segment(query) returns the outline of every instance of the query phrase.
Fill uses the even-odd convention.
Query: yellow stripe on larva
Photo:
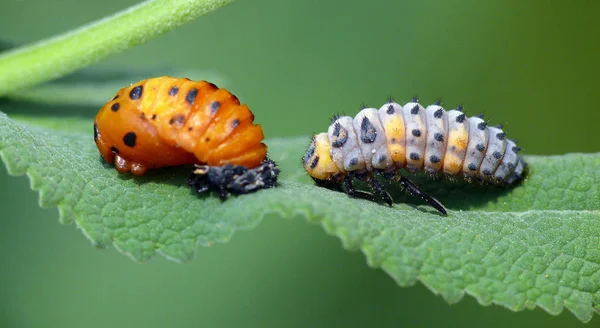
[[[446,151],[443,162],[444,163],[443,167],[444,173],[452,175],[457,174],[462,170],[462,166],[466,151],[468,142],[468,135],[467,126],[463,124],[459,124],[456,129],[451,129],[448,134],[448,142]]]
[[[401,116],[397,115],[390,119],[385,126],[385,133],[387,141],[387,146],[390,153],[392,159],[395,163],[397,167],[402,167],[405,165],[406,153],[406,132],[404,122]]]

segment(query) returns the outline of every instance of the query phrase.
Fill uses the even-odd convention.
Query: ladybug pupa
[[[438,102],[425,108],[415,99],[402,106],[390,100],[380,108],[364,108],[353,118],[349,116],[335,116],[327,132],[314,135],[302,160],[305,170],[319,186],[345,191],[349,196],[374,200],[373,193],[355,189],[353,180],[364,181],[374,193],[380,194],[384,201],[391,206],[393,199],[376,178],[379,174],[387,180],[395,181],[409,193],[419,197],[445,216],[447,212],[441,203],[423,192],[401,172],[402,168],[410,173],[423,172],[429,175],[463,179],[469,182],[476,181],[502,186],[514,185],[524,177],[526,165],[515,142],[506,138],[506,133],[499,127],[488,126],[481,116],[467,117],[462,111],[462,107],[447,111]]]
[[[209,82],[163,76],[140,81],[122,89],[99,110],[94,122],[94,140],[103,159],[122,173],[129,172],[137,176],[145,174],[149,169],[188,164],[195,164],[196,168],[188,177],[188,184],[199,193],[215,189],[223,200],[231,193],[242,194],[276,186],[279,170],[277,165],[267,157],[267,146],[262,142],[264,138],[262,127],[253,123],[254,116],[246,105],[240,104],[239,99],[228,91]]]

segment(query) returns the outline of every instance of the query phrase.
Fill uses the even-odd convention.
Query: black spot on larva
[[[418,129],[413,129],[412,131],[412,135],[416,137],[420,137],[421,135],[421,131]]]
[[[514,146],[513,145],[512,150],[514,153],[517,153],[522,149],[516,146]]]
[[[97,140],[99,135],[98,127],[97,124],[94,123],[94,140]]]
[[[231,124],[232,128],[234,129],[238,126],[240,122],[239,119],[234,119]]]
[[[174,86],[171,88],[170,89],[168,93],[170,96],[174,96],[178,94],[179,88],[178,86]]]
[[[516,167],[515,164],[511,163],[508,163],[507,166],[510,171],[514,171]]]
[[[131,100],[136,100],[141,98],[143,91],[143,86],[140,85],[135,87],[131,90],[129,95]]]
[[[209,143],[211,139],[208,137],[207,136],[204,140],[204,142],[208,143],[208,141]]]
[[[485,114],[481,113],[479,114],[474,116],[474,117],[483,119],[484,115]]]
[[[444,138],[443,134],[438,132],[434,134],[434,139],[439,142],[443,142]]]
[[[438,163],[442,160],[437,156],[435,155],[431,155],[430,158],[430,162],[433,163]]]
[[[478,122],[477,128],[480,130],[485,130],[487,126],[487,123],[485,122],[480,122],[479,124]]]
[[[456,109],[458,111],[462,112],[464,109],[463,105],[459,105]]]
[[[116,147],[112,146],[111,148],[111,152],[115,154],[118,154],[119,152],[119,151]]]
[[[169,124],[172,125],[174,124],[178,126],[182,126],[185,120],[185,119],[184,115],[176,115],[169,120]]]
[[[333,138],[334,136],[332,143],[332,147],[336,148],[340,148],[341,147],[347,142],[348,138],[348,134],[347,130],[343,128],[339,122],[335,122],[337,123],[334,123],[334,130],[332,134]]]
[[[313,156],[316,150],[314,143],[314,141],[313,141],[307,150],[304,156],[303,160],[303,164],[305,164],[305,166],[308,162]]]
[[[140,115],[140,118],[143,120],[147,119],[146,118],[146,116],[144,112],[143,111]]]
[[[320,159],[319,156],[315,156],[313,160],[310,165],[310,168],[313,169],[317,166],[319,159]]]
[[[377,132],[375,128],[367,117],[363,117],[362,121],[361,122],[361,141],[368,144],[372,143],[376,140],[377,134]]]
[[[154,113],[151,118],[153,120],[155,120],[157,117],[156,113],[155,115]]]
[[[394,109],[393,105],[389,105],[386,111],[387,114],[391,115],[395,113],[395,109]]]
[[[484,169],[483,172],[484,175],[489,176],[493,173],[488,169]]]
[[[434,117],[440,119],[438,118],[442,118],[443,114],[443,109],[441,108],[437,110],[434,113]]]
[[[393,144],[397,144],[398,142],[399,141],[395,138],[393,138],[389,141]]]
[[[111,100],[111,101],[116,99],[120,96],[118,94],[114,96]]]
[[[418,102],[418,98],[416,96],[412,98],[411,101],[411,102],[416,103]]]
[[[211,111],[212,113],[216,113],[216,111],[220,108],[220,104],[221,105],[219,101],[215,101],[210,104]]]
[[[382,163],[386,161],[387,160],[387,156],[383,154],[379,156],[378,161],[380,163]]]
[[[123,137],[123,141],[126,146],[130,147],[134,147],[136,144],[136,140],[137,136],[136,135],[134,132],[129,132]]]
[[[440,106],[442,104],[442,100],[441,99],[437,99],[439,100],[436,100],[434,104],[438,106]]]
[[[412,152],[414,153],[410,153],[409,158],[414,161],[416,161],[420,159],[420,158],[419,154]]]
[[[356,158],[352,158],[349,162],[349,165],[352,167],[357,165],[359,160],[357,159],[359,158],[354,157]]]
[[[467,116],[463,113],[459,115],[456,118],[456,122],[459,123],[463,123],[466,117]]]
[[[116,112],[120,109],[120,105],[117,101],[117,103],[115,103],[111,106],[111,110],[114,112]]]
[[[479,152],[483,152],[485,150],[485,146],[482,144],[478,144],[477,143],[476,148]]]
[[[471,171],[476,171],[477,169],[477,165],[475,163],[472,163],[468,164],[468,169]]]
[[[497,133],[496,135],[497,139],[502,140],[504,140],[506,135],[506,133],[502,132],[501,133]]]
[[[412,111],[410,111],[412,115],[417,115],[419,112],[419,107],[420,106],[416,105],[410,110]]]
[[[193,129],[192,125],[191,127],[190,125],[187,129],[187,131],[190,131],[190,133]]]
[[[502,157],[502,153],[498,152],[500,151],[496,151],[494,152],[493,153],[493,157],[496,159],[500,159]]]
[[[186,95],[186,102],[191,105],[193,104],[195,100],[198,93],[198,90],[194,88],[190,90],[189,90],[187,94]]]

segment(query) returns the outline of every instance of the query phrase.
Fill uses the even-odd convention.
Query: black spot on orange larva
[[[410,110],[412,111],[410,111],[412,115],[417,115],[419,112],[419,107],[420,106],[416,105]]]
[[[444,139],[443,134],[438,132],[434,134],[434,139],[439,142],[443,142]]]
[[[188,104],[192,105],[194,102],[198,93],[198,90],[194,88],[190,90],[189,90],[187,94],[186,95],[186,102],[188,102]]]
[[[221,103],[218,101],[213,101],[210,105],[211,111],[213,114],[217,112],[217,111],[220,107]]]
[[[441,160],[438,156],[434,155],[431,155],[430,158],[431,163],[439,163]]]
[[[120,96],[118,94],[114,96],[111,100],[111,101],[116,99]]]
[[[204,142],[208,143],[208,141],[209,143],[211,139],[207,137],[204,139]]]
[[[143,86],[140,85],[135,87],[130,91],[129,95],[131,100],[137,100],[141,98],[143,91]]]
[[[468,169],[471,171],[476,171],[477,169],[477,165],[475,163],[471,163],[468,165]]]
[[[135,133],[133,132],[129,132],[123,137],[123,141],[126,146],[131,147],[135,147],[136,143],[136,139],[137,137]]]
[[[319,157],[320,156],[315,156],[313,160],[310,165],[310,168],[313,169],[318,165]]]
[[[413,129],[412,131],[412,135],[416,137],[420,137],[421,135],[421,131],[418,129]]]
[[[178,86],[174,86],[171,88],[170,89],[168,93],[170,96],[174,96],[178,94],[179,88]]]
[[[155,120],[157,117],[156,113],[155,115],[154,113],[151,118],[153,120]]]
[[[190,126],[191,127],[186,128],[188,129],[186,130],[191,132],[193,129],[194,128]]]
[[[467,116],[463,113],[459,115],[456,118],[456,122],[459,123],[463,123],[466,117]]]
[[[377,132],[375,128],[367,117],[363,117],[362,121],[361,122],[361,141],[364,143],[372,143],[376,140],[377,134]]]
[[[118,103],[113,103],[115,104],[111,105],[111,109],[113,112],[117,112],[120,108],[120,104],[117,102]]]
[[[410,152],[409,158],[414,161],[417,161],[421,158],[420,157],[418,153],[413,153],[415,152],[411,153]]]
[[[111,152],[115,154],[118,154],[119,152],[119,151],[116,147],[112,146],[111,148]]]
[[[502,153],[501,153],[498,151],[494,151],[493,153],[493,157],[496,159],[500,159],[502,157]]]
[[[443,110],[444,109],[440,108],[434,112],[434,117],[440,119],[438,118],[442,118],[443,114]]]
[[[482,144],[478,144],[477,143],[476,148],[479,152],[483,152],[485,150],[485,146]]]
[[[395,138],[393,138],[390,140],[391,144],[397,144],[398,142],[399,141]]]
[[[181,127],[183,124],[185,120],[185,119],[184,115],[176,115],[170,119],[169,122],[170,125],[173,125]]]
[[[395,110],[393,105],[389,105],[386,111],[387,114],[391,115],[395,113]]]
[[[98,127],[97,124],[94,123],[94,140],[97,140],[99,135]]]
[[[239,125],[240,121],[238,119],[234,119],[231,124],[232,129],[234,129]]]

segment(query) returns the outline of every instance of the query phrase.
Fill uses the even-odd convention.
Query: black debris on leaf
[[[224,200],[228,198],[230,194],[245,194],[254,192],[261,189],[271,188],[277,186],[277,178],[280,172],[275,162],[267,158],[258,167],[250,169],[244,166],[237,166],[229,164],[222,166],[218,166],[196,165],[196,169],[190,175],[188,179],[189,186],[195,191],[199,193],[204,193],[212,191],[216,191],[221,199]]]

